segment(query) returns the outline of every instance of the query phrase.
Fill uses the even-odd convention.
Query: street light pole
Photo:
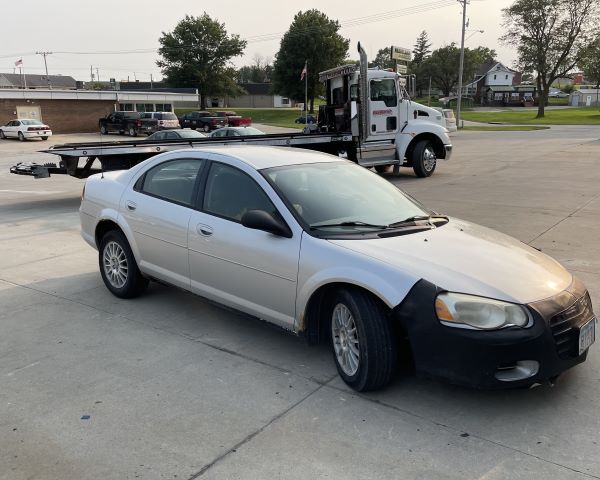
[[[468,0],[457,0],[462,4],[463,10],[462,24],[461,45],[460,56],[459,73],[458,88],[457,111],[457,127],[461,129],[461,122],[460,124],[461,116],[462,88],[463,80],[464,54],[465,33],[466,27],[466,11]]]
[[[36,54],[42,55],[44,60],[46,76],[48,85],[51,91],[52,87],[48,72],[47,61],[46,57],[54,52],[46,51],[37,51]]]

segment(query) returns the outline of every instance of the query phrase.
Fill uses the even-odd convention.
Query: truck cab
[[[320,80],[326,84],[326,104],[320,107],[318,129],[322,132],[352,132],[357,148],[347,152],[348,157],[362,165],[375,167],[382,172],[390,165],[395,167],[412,166],[418,176],[430,176],[433,172],[438,159],[450,159],[452,147],[442,114],[434,109],[412,101],[402,84],[402,77],[395,72],[377,68],[367,69],[366,55],[359,44],[361,55],[360,65],[350,64],[328,70],[320,73]]]

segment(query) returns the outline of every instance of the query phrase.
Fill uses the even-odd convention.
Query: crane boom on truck
[[[75,143],[56,145],[42,152],[60,156],[59,164],[44,164],[20,163],[10,168],[11,173],[44,178],[54,174],[66,174],[82,179],[101,171],[128,169],[146,159],[163,152],[179,149],[219,145],[251,144],[295,147],[316,150],[346,157],[365,167],[375,167],[379,172],[393,165],[396,174],[401,166],[412,167],[418,177],[428,177],[434,172],[438,159],[450,159],[452,146],[440,112],[410,100],[405,93],[401,77],[397,73],[385,70],[368,68],[367,55],[359,42],[360,63],[340,66],[320,73],[319,79],[325,84],[327,104],[320,106],[317,125],[306,126],[303,133],[255,135],[257,136],[188,139],[153,141],[144,140],[132,141]]]

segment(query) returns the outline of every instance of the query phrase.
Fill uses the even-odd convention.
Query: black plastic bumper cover
[[[565,359],[559,358],[553,336],[546,319],[535,308],[527,306],[534,319],[533,327],[527,328],[509,328],[492,331],[479,331],[446,326],[440,323],[435,312],[435,297],[442,290],[422,279],[412,289],[402,303],[395,308],[392,313],[394,319],[399,322],[409,338],[417,376],[444,380],[453,383],[478,388],[508,388],[525,386],[545,381],[586,360],[587,351],[576,357]],[[533,360],[539,362],[539,371],[533,376],[526,379],[508,382],[497,380],[496,375],[499,369],[525,360]]]

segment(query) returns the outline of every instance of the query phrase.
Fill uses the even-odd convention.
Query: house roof
[[[28,88],[36,88],[40,87],[47,88],[49,84],[54,88],[63,89],[76,89],[76,82],[74,78],[70,76],[54,75],[25,74],[26,83]],[[0,73],[0,76],[4,77],[13,87],[18,88],[23,87],[23,75],[19,74],[5,73]]]
[[[512,86],[498,85],[494,86],[489,86],[487,90],[491,90],[493,92],[514,92],[515,90],[516,89]]]
[[[249,95],[273,95],[272,88],[272,83],[244,83],[238,85],[243,88]]]

